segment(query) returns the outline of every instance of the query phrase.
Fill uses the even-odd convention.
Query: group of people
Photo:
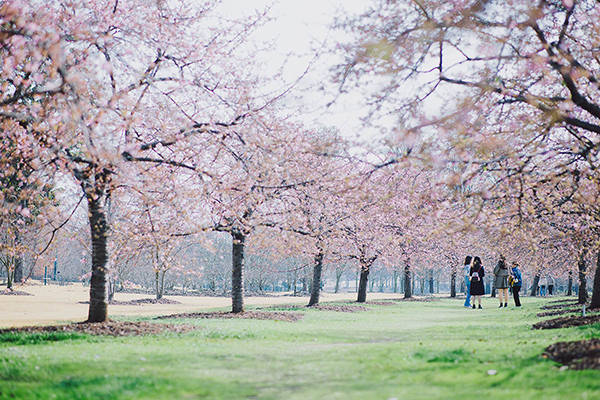
[[[554,286],[555,283],[553,277],[549,275],[548,276],[542,277],[539,282],[538,289],[539,293],[537,293],[541,296],[553,296]]]
[[[500,301],[499,308],[507,307],[508,303],[508,289],[511,288],[513,294],[515,306],[520,307],[521,305],[519,295],[522,283],[522,276],[517,262],[513,262],[509,270],[504,256],[500,254],[500,258],[494,269],[494,287],[498,292],[498,297]],[[464,271],[467,296],[464,305],[466,307],[471,307],[475,310],[477,302],[477,308],[482,309],[481,302],[481,298],[485,293],[484,283],[483,280],[485,273],[480,257],[466,256],[464,264]]]

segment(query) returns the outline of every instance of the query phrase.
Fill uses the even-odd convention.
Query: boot
[[[479,307],[477,308],[482,309],[482,306],[480,305],[477,306]]]
[[[507,307],[507,303],[504,303],[504,307]]]
[[[473,304],[472,307],[474,310],[476,308],[475,304]]]

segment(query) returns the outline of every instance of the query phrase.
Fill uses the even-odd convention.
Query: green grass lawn
[[[188,334],[122,338],[96,337],[74,334],[0,337],[0,399],[358,399],[587,399],[600,399],[600,371],[583,371],[559,370],[559,365],[540,356],[546,346],[557,341],[600,337],[600,325],[556,330],[531,330],[531,324],[539,320],[535,315],[545,300],[524,298],[524,308],[497,309],[496,299],[485,299],[483,310],[463,309],[461,300],[446,299],[432,302],[405,302],[392,306],[370,305],[368,312],[348,313],[306,310],[304,319],[295,323],[276,321],[240,320],[178,320],[199,325],[202,329]],[[489,375],[488,370],[497,370],[496,375]]]

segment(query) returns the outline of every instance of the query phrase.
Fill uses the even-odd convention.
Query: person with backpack
[[[521,288],[522,284],[522,277],[521,272],[519,268],[519,264],[515,261],[512,263],[511,274],[509,278],[509,282],[511,285],[512,290],[515,304],[516,307],[521,307],[520,299],[519,296],[519,292]]]
[[[470,270],[470,293],[473,297],[472,308],[475,309],[475,300],[477,300],[479,310],[482,309],[481,302],[481,297],[485,292],[483,280],[485,273],[484,269],[482,265],[481,260],[479,256],[475,256],[472,264]]]
[[[464,268],[463,266],[464,274],[465,285],[466,291],[465,289],[466,295],[466,299],[464,303],[464,307],[470,308],[471,306],[470,299],[471,301],[470,284],[470,269],[473,257],[469,255],[467,255],[464,262]]]
[[[509,273],[508,268],[506,264],[504,256],[500,253],[500,258],[497,264],[494,269],[494,286],[498,291],[498,295],[500,303],[499,308],[507,307],[508,297],[508,283]]]

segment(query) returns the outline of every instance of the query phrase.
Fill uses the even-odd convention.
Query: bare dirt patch
[[[304,305],[279,305],[267,307],[262,309],[277,310],[286,310],[297,311],[305,309],[314,310],[328,311],[341,312],[355,312],[368,311],[367,307],[360,305],[356,305],[356,302],[351,302],[354,304],[319,304],[310,306]],[[370,304],[368,303],[360,303],[363,304]]]
[[[595,315],[584,316],[570,316],[541,321],[533,325],[532,329],[552,329],[588,325],[600,322],[600,314]]]
[[[30,293],[28,293],[23,291],[15,290],[5,289],[0,291],[0,295],[4,295],[21,296],[34,296]]]
[[[390,301],[367,301],[367,302],[363,304],[372,305],[389,306],[393,306],[397,305],[397,303]]]
[[[290,312],[273,312],[251,311],[246,311],[241,313],[223,312],[212,312],[190,313],[182,313],[155,317],[155,319],[177,319],[181,318],[202,319],[236,319],[234,318],[245,319],[272,320],[291,322],[295,322],[303,318],[303,314]]]
[[[392,299],[393,301],[400,302],[426,302],[439,301],[439,298],[431,297],[416,297],[415,296],[408,298],[404,298]]]
[[[570,313],[574,313],[581,312],[581,309],[575,308],[571,308],[569,309],[559,309],[557,310],[544,312],[536,314],[537,317],[544,317],[560,315]]]
[[[165,332],[185,333],[200,328],[188,325],[174,325],[143,322],[113,321],[99,323],[90,323],[86,322],[63,325],[39,326],[33,326],[5,329],[0,329],[0,334],[9,333],[30,333],[53,332],[68,332],[81,333],[93,335],[120,336],[135,336],[157,334]]]
[[[548,303],[553,304],[564,303],[577,304],[578,302],[578,300],[570,299],[557,299],[559,300],[554,300],[548,301]]]
[[[551,345],[546,348],[543,356],[551,359],[569,367],[569,368],[578,370],[585,369],[600,369],[600,339],[593,339],[589,340],[584,340],[568,342],[559,342]]]
[[[152,298],[143,298],[141,299],[137,299],[126,301],[122,301],[114,300],[108,303],[111,305],[136,305],[141,306],[139,305],[154,304],[183,304],[178,301],[165,298],[158,299]],[[89,304],[89,301],[80,301],[79,304]]]
[[[552,310],[564,308],[571,307],[579,305],[577,301],[575,301],[571,302],[558,304],[546,305],[541,307],[541,309],[548,310]]]

